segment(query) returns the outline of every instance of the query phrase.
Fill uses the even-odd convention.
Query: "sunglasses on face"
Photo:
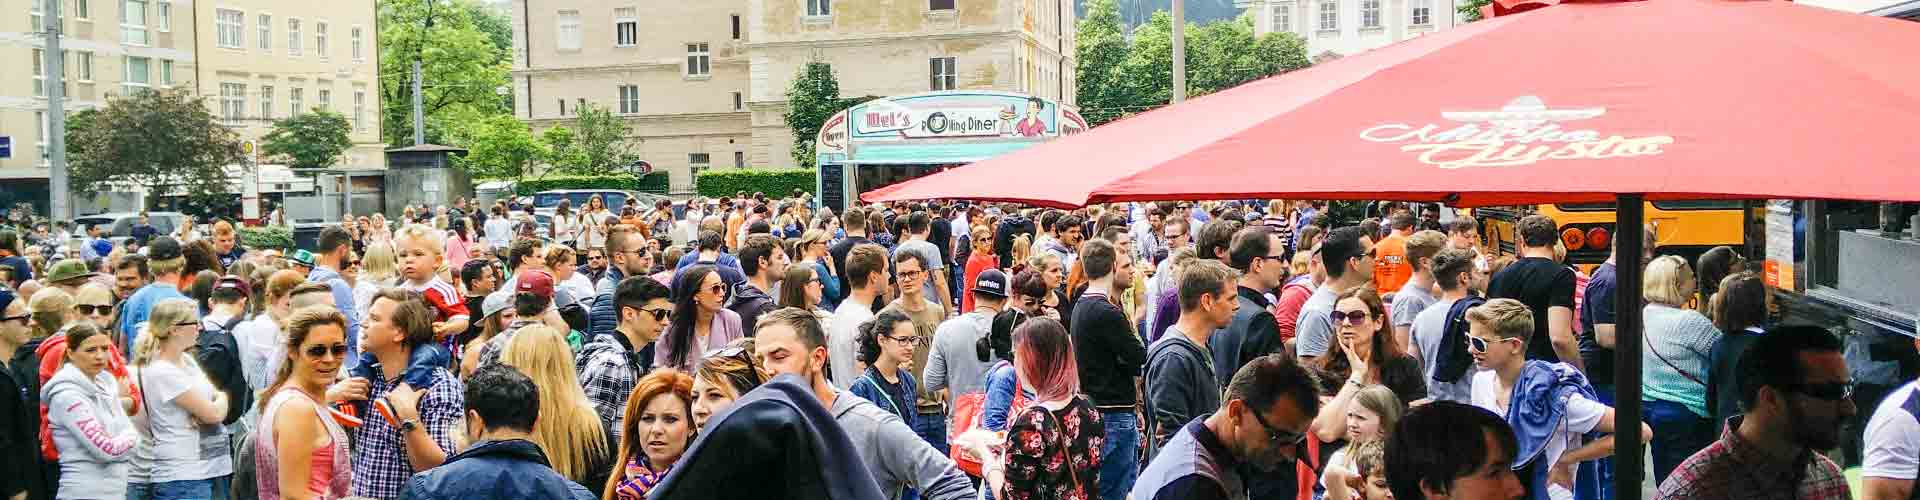
[[[1304,442],[1307,436],[1305,433],[1297,433],[1278,429],[1268,424],[1259,413],[1249,408],[1248,412],[1269,435],[1268,446],[1297,446]]]
[[[2,323],[14,321],[29,322],[32,314],[24,314],[19,316],[7,317],[0,317],[0,323]]]
[[[1348,325],[1357,326],[1363,324],[1365,320],[1371,317],[1370,312],[1361,310],[1349,311],[1336,311],[1330,312],[1330,318],[1337,324],[1343,322]]]
[[[308,346],[303,350],[307,357],[317,359],[322,358],[329,354],[336,358],[344,358],[348,351],[348,347],[345,343],[340,343],[329,346],[316,344]]]
[[[724,295],[726,288],[724,284],[716,284],[705,288],[705,291],[709,293],[718,294]]]
[[[1489,347],[1490,342],[1483,338],[1472,336],[1467,336],[1466,340],[1471,351],[1485,353]],[[1499,343],[1517,339],[1503,339],[1492,340],[1492,343]]]
[[[173,325],[175,327],[192,327],[199,330],[200,323],[196,321],[185,321],[183,322],[179,322]]]
[[[1781,386],[1783,389],[1827,401],[1836,402],[1851,398],[1853,394],[1855,383],[1851,380],[1850,381],[1820,384],[1793,384]]]
[[[633,306],[628,307],[651,315],[656,322],[664,322],[670,320],[674,314],[672,308],[649,308]]]
[[[111,313],[112,305],[97,305],[81,304],[74,306],[75,310],[84,315],[106,315]]]

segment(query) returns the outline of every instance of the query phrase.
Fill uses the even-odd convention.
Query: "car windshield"
[[[545,209],[556,207],[561,199],[568,200],[570,207],[576,210],[585,209],[590,198],[596,195],[600,196],[607,207],[618,207],[623,205],[626,197],[625,193],[615,192],[569,192],[565,193],[553,192],[535,194],[534,206]]]

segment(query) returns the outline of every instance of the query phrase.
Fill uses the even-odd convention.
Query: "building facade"
[[[1445,30],[1465,22],[1457,13],[1452,0],[1242,0],[1239,4],[1253,12],[1257,36],[1272,32],[1291,32],[1306,40],[1308,56],[1317,61],[1327,58],[1355,54],[1429,33]]]
[[[61,21],[65,104],[67,114],[103,105],[108,99],[149,88],[193,87],[196,83],[195,28],[191,11],[183,3],[169,0],[63,0],[57,18]],[[49,171],[47,92],[50,83],[44,57],[43,19],[47,16],[41,0],[0,0],[0,29],[0,67],[14,68],[0,73],[0,135],[11,138],[11,157],[0,159],[0,204],[23,202],[46,203]]]
[[[1072,105],[1073,99],[1073,0],[726,0],[640,4],[583,0],[512,0],[515,51],[512,77],[518,116],[539,130],[572,122],[583,104],[605,107],[628,120],[630,147],[657,168],[670,173],[675,191],[690,191],[694,174],[706,168],[792,167],[794,136],[784,120],[787,90],[798,71],[811,60],[832,65],[843,97],[907,94],[935,90],[996,90],[1033,94]]]
[[[379,169],[384,165],[380,104],[375,0],[300,2],[280,0],[220,0],[189,3],[198,35],[193,47],[197,62],[192,75],[194,86],[216,117],[230,126],[246,140],[255,141],[271,132],[273,122],[321,108],[345,115],[352,127],[349,136],[353,144],[335,169]]]

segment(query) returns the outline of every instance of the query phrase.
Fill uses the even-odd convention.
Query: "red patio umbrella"
[[[1448,202],[1456,206],[1618,201],[1618,221],[1643,220],[1642,200],[1825,198],[1897,201],[1920,201],[1920,170],[1909,166],[1920,154],[1920,141],[1906,137],[1920,130],[1920,69],[1908,63],[1911,48],[1920,46],[1920,25],[1781,2],[1706,0],[1658,0],[1612,3],[1562,3],[1546,0],[1498,6],[1496,13],[1516,12],[1253,83],[1093,129],[1087,132],[866,194],[867,201],[944,198],[1002,200],[1065,207],[1116,201],[1263,198],[1376,199]],[[1640,418],[1641,316],[1639,307],[1619,307],[1616,351],[1617,416],[1635,422]],[[1641,446],[1637,432],[1616,435],[1617,497],[1640,498]],[[1639,254],[1641,225],[1620,224],[1616,237],[1621,255]],[[1640,286],[1619,286],[1618,304],[1641,304]],[[1639,266],[1621,266],[1616,277],[1623,285],[1641,282]]]

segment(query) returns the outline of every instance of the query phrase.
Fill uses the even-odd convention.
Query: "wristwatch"
[[[399,427],[403,434],[411,432],[418,428],[419,422],[415,419],[408,419],[400,422]]]

